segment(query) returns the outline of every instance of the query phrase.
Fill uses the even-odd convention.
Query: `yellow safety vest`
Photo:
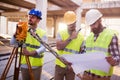
[[[83,35],[80,33],[79,33],[76,39],[74,39],[66,46],[64,50],[57,50],[57,52],[59,55],[68,54],[78,54],[82,43],[84,39]],[[68,39],[69,35],[70,36],[67,30],[67,29],[63,31],[60,31],[60,33],[62,40],[64,40]],[[58,65],[62,67],[66,67],[65,64],[60,61],[61,60],[56,59],[56,65]]]
[[[38,49],[40,46],[41,45],[40,42],[39,42],[32,36],[31,35],[28,31],[27,34],[27,35],[25,43],[26,44],[26,48],[30,51],[32,51]],[[43,64],[43,57],[37,57],[33,56],[35,57],[29,56],[29,58],[31,66],[42,66]],[[44,31],[41,29],[37,28],[35,32],[41,37],[43,37],[45,35],[45,31]],[[26,64],[26,60],[24,55],[22,55],[21,60],[21,64]],[[43,52],[41,55],[43,56]]]
[[[115,34],[112,30],[108,29],[104,29],[103,32],[101,32],[95,42],[94,41],[94,35],[91,31],[90,36],[87,37],[86,42],[86,52],[95,52],[99,51],[103,52],[108,56],[111,54],[109,53],[108,52],[108,48],[114,34]],[[98,70],[90,70],[90,72],[96,74],[96,75],[105,76],[111,76],[113,72],[113,67],[111,67],[109,71],[109,73],[106,73],[102,71]]]

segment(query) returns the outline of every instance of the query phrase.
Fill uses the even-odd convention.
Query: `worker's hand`
[[[115,60],[110,56],[108,57],[106,57],[107,62],[111,65],[114,66],[118,65],[117,61]]]
[[[80,73],[78,73],[77,76],[78,77],[81,79],[82,79],[82,77]]]
[[[58,58],[66,65],[66,67],[69,71],[73,71],[73,68],[71,67],[72,63],[68,61],[63,57],[62,56]]]
[[[70,72],[74,70],[73,69],[71,65],[67,65],[67,68]]]
[[[78,32],[75,31],[74,30],[70,36],[70,39],[74,39],[77,38]]]
[[[18,34],[22,32],[22,28],[18,26],[18,23],[16,26],[16,31],[14,35],[15,39],[17,36],[18,35],[20,35]]]
[[[27,56],[34,56],[36,53],[36,51],[29,51],[25,48],[23,48],[23,54]]]

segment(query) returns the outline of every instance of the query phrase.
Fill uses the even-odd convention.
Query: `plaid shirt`
[[[119,50],[118,39],[116,35],[114,35],[108,48],[108,51],[117,62],[120,62],[120,57]],[[97,39],[98,35],[95,35],[94,37],[94,41]]]
[[[120,60],[119,47],[118,43],[118,39],[116,35],[114,36],[113,36],[112,40],[109,46],[108,51],[113,57],[118,63]]]

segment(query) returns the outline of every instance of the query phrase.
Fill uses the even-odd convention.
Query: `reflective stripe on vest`
[[[57,52],[59,55],[68,54],[78,54],[82,43],[84,39],[84,38],[80,32],[75,40],[74,38],[67,46],[66,46],[64,50],[57,50]],[[68,39],[69,35],[70,36],[67,30],[68,29],[65,30],[60,32],[60,35],[63,41],[66,41],[64,40]],[[56,65],[58,65],[62,67],[66,67],[60,60],[56,59]]]
[[[33,45],[26,43],[26,46],[29,47],[37,49],[41,47],[39,46]]]
[[[79,51],[76,51],[71,49],[65,48],[64,51],[76,54],[79,54]]]
[[[101,32],[95,42],[94,41],[94,34],[93,33],[89,34],[91,35],[87,37],[86,42],[86,52],[90,52],[91,50],[91,52],[100,51],[104,51],[102,52],[106,53],[107,56],[111,54],[109,53],[108,52],[108,48],[114,34],[114,32],[109,29],[104,29],[103,32]],[[113,71],[113,68],[111,67],[108,73],[102,72],[104,71],[96,70],[90,70],[91,72],[97,75],[104,76],[111,76]]]
[[[108,49],[99,47],[93,47],[95,48],[89,47],[87,47],[86,50],[89,51],[95,50],[96,51],[101,51],[107,53],[108,51]]]
[[[27,33],[26,42],[25,40],[26,47],[29,51],[33,51],[39,48],[41,44],[39,43],[41,42],[39,42],[32,36],[31,35],[29,32]],[[31,56],[29,57],[31,66],[42,66],[43,64],[43,58],[40,57],[44,55],[42,54],[42,55],[32,57],[34,56]],[[45,35],[45,31],[44,31],[41,29],[37,28],[35,32],[41,37],[43,37]],[[21,64],[26,64],[26,60],[24,54],[21,58]]]

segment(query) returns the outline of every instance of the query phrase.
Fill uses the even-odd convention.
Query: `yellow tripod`
[[[19,80],[19,75],[20,65],[22,52],[23,42],[18,42],[14,47],[11,54],[6,66],[3,72],[0,80],[5,80],[6,77],[11,65],[14,58],[15,56],[15,61],[14,74],[13,80]],[[28,56],[25,56],[28,67],[29,72],[30,74],[31,80],[34,80],[34,78],[32,70],[30,63],[29,58]],[[20,47],[20,54],[18,54],[18,50]],[[19,55],[19,59],[18,57]]]

